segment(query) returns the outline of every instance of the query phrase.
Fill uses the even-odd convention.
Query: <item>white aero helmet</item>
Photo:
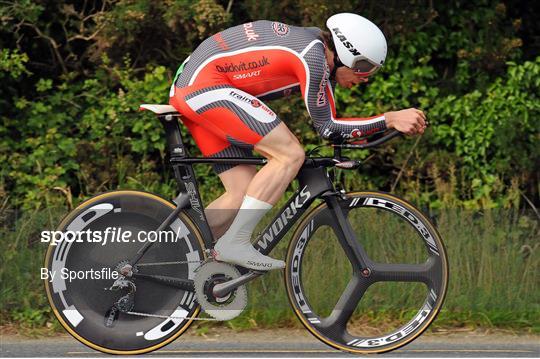
[[[338,57],[341,63],[359,73],[370,75],[383,65],[387,52],[387,44],[383,33],[376,25],[367,19],[359,15],[351,13],[340,13],[332,16],[328,19],[326,24],[333,37],[334,43]]]

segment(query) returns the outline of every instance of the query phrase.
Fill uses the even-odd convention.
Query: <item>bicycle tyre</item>
[[[146,353],[160,348],[178,338],[192,323],[194,319],[170,319],[131,316],[120,312],[118,319],[118,324],[111,328],[105,326],[99,312],[103,307],[102,301],[110,305],[112,298],[117,298],[118,294],[111,296],[107,291],[100,293],[100,287],[110,286],[114,280],[95,280],[76,284],[64,279],[64,282],[44,280],[48,300],[55,315],[67,332],[80,342],[96,350],[111,354],[124,354],[129,355]],[[159,225],[175,208],[175,204],[154,194],[140,191],[122,191],[106,192],[88,199],[64,217],[58,227],[57,231],[80,230],[103,228],[109,225],[117,225],[121,228],[133,228],[143,230],[155,230]],[[50,244],[45,255],[45,269],[61,273],[62,268],[76,268],[85,264],[113,266],[123,259],[129,259],[143,244],[139,242],[125,243],[120,251],[117,243],[100,246],[104,248],[92,247],[95,243],[62,242],[57,245]],[[157,284],[143,282],[137,286],[134,312],[139,301],[147,310],[154,309],[154,313],[176,313],[176,316],[196,317],[200,311],[200,307],[196,301],[194,293],[177,289],[162,288]],[[149,251],[151,257],[171,253],[170,258],[199,259],[204,261],[205,256],[203,240],[199,230],[185,213],[180,212],[177,218],[166,229],[171,230],[175,229],[179,240],[174,243],[154,245]],[[188,265],[167,270],[191,278],[197,265]],[[146,296],[151,303],[144,304],[142,295]],[[151,308],[154,303],[157,307]]]
[[[340,207],[346,211],[358,208],[370,210],[374,208],[386,211],[388,215],[396,218],[401,217],[403,225],[412,227],[411,233],[417,232],[424,243],[418,246],[425,248],[429,261],[439,261],[433,264],[433,282],[437,282],[435,290],[429,288],[425,300],[415,316],[404,325],[383,335],[361,337],[352,335],[348,332],[348,323],[342,324],[340,328],[335,324],[329,324],[336,308],[326,317],[320,316],[310,303],[310,298],[306,293],[306,284],[302,274],[302,267],[307,266],[306,271],[310,270],[304,259],[309,250],[310,240],[315,237],[316,231],[323,226],[332,226],[330,211],[326,203],[322,203],[307,214],[298,226],[292,237],[287,253],[285,276],[285,283],[289,301],[301,323],[318,339],[334,348],[354,354],[367,354],[388,352],[406,345],[423,333],[435,319],[440,310],[445,297],[448,284],[448,262],[445,248],[441,238],[434,225],[413,205],[395,196],[381,192],[356,192],[346,194],[345,199],[339,199]],[[316,286],[323,286],[322,282],[331,280],[333,269],[325,267],[319,270],[326,276]],[[372,283],[366,285],[364,294],[368,292]],[[360,283],[362,279],[358,279],[355,283]],[[340,297],[337,303],[342,303]],[[437,258],[432,260],[432,256]]]

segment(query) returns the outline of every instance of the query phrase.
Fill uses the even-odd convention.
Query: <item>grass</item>
[[[471,212],[449,209],[437,212],[437,225],[446,245],[450,262],[450,281],[446,301],[433,327],[481,327],[510,329],[540,333],[539,232],[538,222],[516,210],[490,210]],[[46,246],[36,241],[41,230],[55,227],[63,213],[62,209],[29,212],[17,220],[15,229],[4,225],[0,230],[0,316],[2,324],[13,324],[26,333],[41,330],[54,331],[60,327],[50,312],[39,275]],[[303,274],[308,298],[320,314],[329,313],[350,277],[351,269],[332,232],[323,226],[316,233],[308,249],[306,265]],[[422,245],[414,240],[413,232],[396,221],[387,213],[359,210],[350,216],[354,228],[369,254],[378,261],[399,262],[422,262]],[[366,333],[373,333],[400,322],[404,322],[414,314],[412,310],[424,298],[425,289],[421,284],[381,283],[370,288],[357,310],[350,330],[362,330]],[[248,286],[250,300],[247,310],[239,317],[226,324],[233,328],[299,326],[286,297],[282,272],[272,272],[258,279]],[[271,254],[284,259],[289,236]],[[197,330],[204,332],[208,326],[217,324],[196,324]]]
[[[64,213],[65,209],[50,209],[32,212],[26,212],[22,218],[10,219],[17,224],[13,229],[4,224],[0,229],[0,325],[16,323],[19,328],[27,334],[32,335],[35,331],[45,327],[60,329],[60,324],[54,319],[48,303],[42,281],[40,279],[40,269],[43,265],[46,245],[39,242],[39,234],[41,230],[54,228]]]

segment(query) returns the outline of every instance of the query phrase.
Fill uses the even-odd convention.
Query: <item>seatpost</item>
[[[176,113],[168,113],[164,114],[161,114],[157,116],[165,130],[165,135],[171,164],[179,187],[180,193],[175,201],[178,205],[179,198],[182,194],[182,192],[187,192],[186,183],[187,180],[193,179],[194,175],[191,167],[185,164],[176,163],[175,160],[184,158],[188,155],[183,142],[179,124],[180,114]]]
[[[176,157],[185,157],[186,155],[185,147],[184,147],[178,121],[181,115],[178,114],[162,114],[157,116],[163,126],[165,130],[169,154],[171,158]]]
[[[207,246],[210,246],[213,240],[213,236],[207,223],[204,211],[204,207],[199,192],[194,170],[191,163],[184,163],[180,161],[186,159],[189,154],[185,147],[180,129],[180,121],[181,115],[176,112],[172,113],[164,113],[157,116],[165,130],[168,151],[170,156],[169,161],[172,167],[179,191],[178,195],[173,201],[177,204],[177,208],[174,213],[174,217],[183,209],[195,223],[199,229]]]

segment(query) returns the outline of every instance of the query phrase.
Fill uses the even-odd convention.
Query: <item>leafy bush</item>
[[[484,197],[496,198],[500,194],[493,190],[492,185],[497,177],[509,182],[518,173],[526,184],[533,181],[539,169],[540,157],[540,148],[538,144],[540,129],[540,122],[536,121],[540,113],[540,99],[538,95],[540,88],[540,56],[533,62],[526,62],[520,65],[509,63],[506,77],[497,79],[484,91],[475,90],[459,98],[454,95],[450,95],[435,104],[429,113],[434,123],[434,135],[432,141],[433,146],[441,147],[455,154],[464,174],[474,191],[473,198]]]

